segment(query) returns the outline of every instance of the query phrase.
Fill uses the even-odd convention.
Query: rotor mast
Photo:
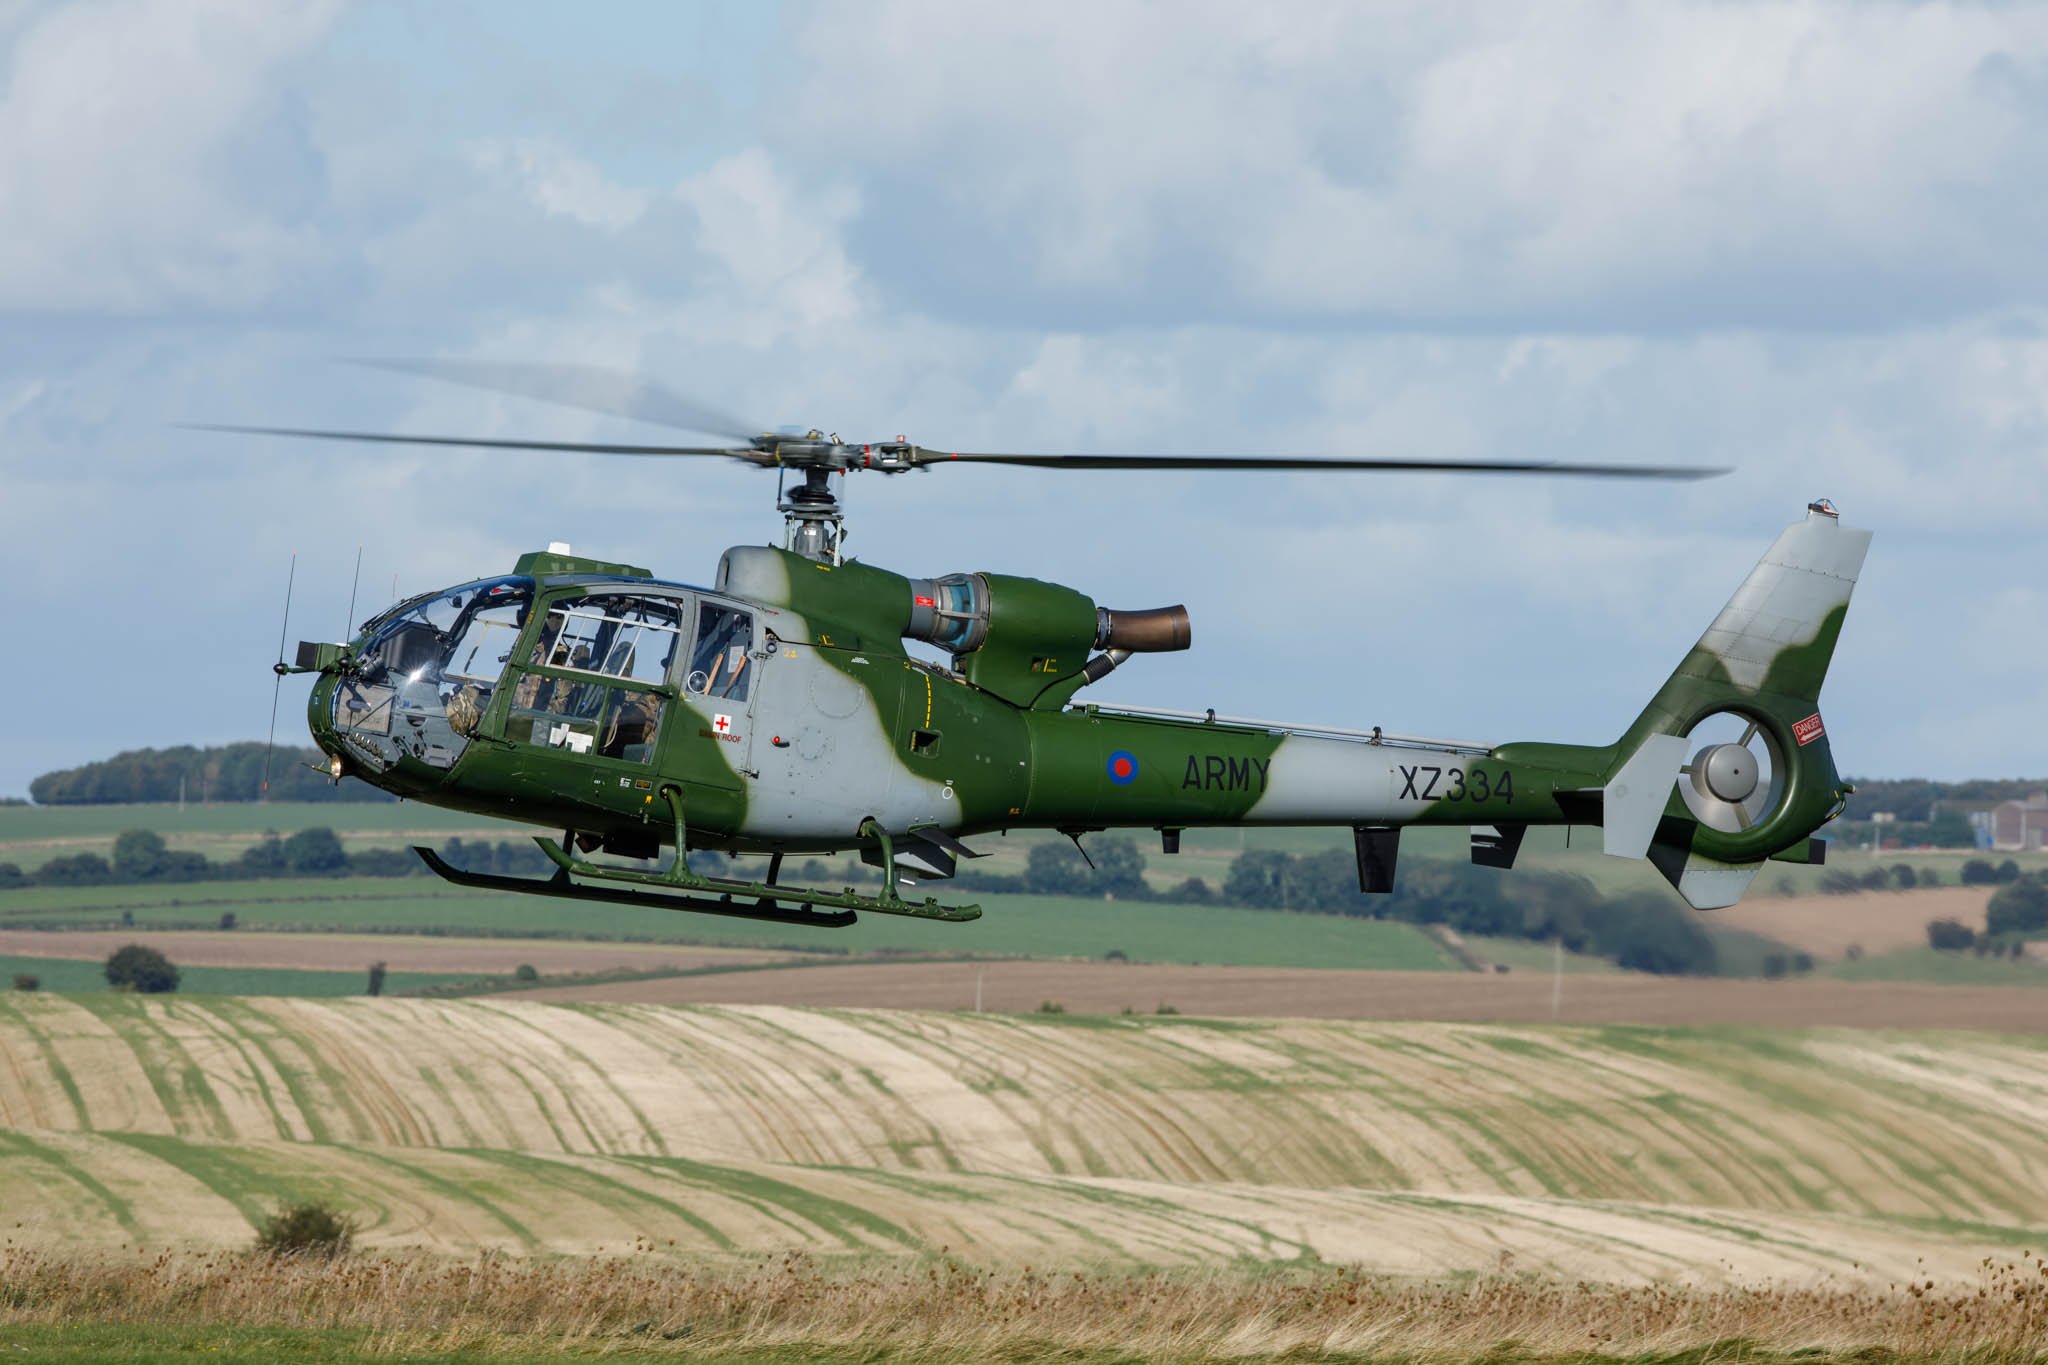
[[[803,483],[786,490],[776,504],[785,517],[785,549],[808,559],[835,566],[841,562],[840,547],[844,535],[843,510],[830,486],[831,468],[818,465],[803,468]]]

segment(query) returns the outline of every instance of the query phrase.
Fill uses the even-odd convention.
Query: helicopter
[[[1870,538],[1820,498],[1778,537],[1671,675],[1611,745],[1473,742],[1087,700],[1079,695],[1135,655],[1187,650],[1192,626],[1185,606],[1115,610],[1056,582],[979,571],[916,578],[848,557],[834,476],[996,463],[1049,469],[1427,471],[1663,479],[1707,478],[1724,470],[1683,466],[1236,456],[968,453],[791,428],[766,433],[632,376],[576,365],[507,365],[442,360],[375,365],[724,437],[720,445],[638,445],[238,426],[205,429],[322,440],[661,457],[725,457],[779,472],[783,543],[728,548],[709,587],[662,579],[641,567],[579,555],[560,542],[520,556],[507,573],[409,597],[370,618],[350,642],[302,642],[276,675],[314,674],[307,721],[334,781],[349,775],[404,798],[562,831],[535,839],[555,871],[537,879],[460,870],[424,846],[414,850],[439,877],[471,887],[833,928],[867,911],[960,923],[981,909],[905,892],[981,856],[966,840],[1012,829],[1052,829],[1076,842],[1103,829],[1152,829],[1169,855],[1190,827],[1335,826],[1351,829],[1361,893],[1391,892],[1404,827],[1468,826],[1473,863],[1510,869],[1531,825],[1597,826],[1605,855],[1649,861],[1696,910],[1734,905],[1765,862],[1820,863],[1827,845],[1815,836],[1854,791],[1836,772],[1818,698]],[[853,850],[882,872],[880,892],[783,882],[784,857]],[[767,856],[763,876],[705,876],[690,868],[691,849]],[[948,664],[911,654],[912,642],[937,647]]]

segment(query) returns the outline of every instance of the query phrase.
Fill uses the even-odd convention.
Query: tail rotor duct
[[[1689,763],[1681,767],[1680,795],[1695,819],[1710,829],[1740,835],[1777,814],[1785,795],[1786,759],[1773,732],[1756,718],[1734,711],[1720,711],[1703,718],[1688,731],[1687,740],[1701,742]]]

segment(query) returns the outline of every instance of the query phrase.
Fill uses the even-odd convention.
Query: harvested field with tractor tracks
[[[1615,1283],[1970,1278],[1986,1255],[2014,1257],[2048,1228],[2048,1051],[2033,1037],[1988,1034],[1075,1017],[797,1008],[471,1001],[148,998],[111,995],[0,999],[0,1204],[20,1241],[51,1247],[237,1247],[278,1200],[321,1196],[356,1212],[368,1248],[580,1254],[646,1240],[680,1254],[927,1258],[943,1250],[977,1264],[1145,1267],[1340,1262],[1400,1275],[1519,1269]]]

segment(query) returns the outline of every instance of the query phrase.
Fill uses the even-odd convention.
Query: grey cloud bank
[[[286,557],[303,552],[300,635],[339,631],[355,542],[366,542],[365,600],[496,570],[550,538],[701,581],[726,543],[771,536],[770,485],[750,470],[467,453],[287,447],[169,429],[190,419],[645,440],[650,428],[332,364],[339,355],[445,355],[612,364],[748,416],[965,447],[1232,450],[1731,463],[1735,477],[1676,490],[1416,479],[1067,478],[1030,471],[954,471],[849,489],[856,553],[918,574],[973,567],[1056,577],[1118,602],[1189,601],[1199,644],[1189,657],[1118,674],[1116,697],[1491,736],[1603,740],[1673,662],[1777,528],[1823,492],[1879,534],[1826,701],[1846,769],[1887,775],[2048,772],[2035,575],[2048,437],[2048,314],[2042,259],[2048,20],[2033,10],[1969,6],[1354,7],[1086,6],[1062,13],[900,3],[789,8],[771,25],[730,6],[628,54],[632,17],[561,30],[528,70],[505,41],[466,47],[397,6],[121,3],[25,7],[0,28],[0,193],[15,240],[0,267],[0,580],[54,657],[96,661],[75,683],[77,723],[18,737],[0,756],[0,792],[21,792],[36,772],[137,745],[261,735]],[[202,650],[206,684],[178,708],[147,704],[159,665]],[[675,104],[637,94],[627,137],[615,95],[652,65],[675,73]],[[1490,656],[1554,650],[1554,666],[1504,678]],[[491,6],[491,26],[555,23],[539,10]]]

